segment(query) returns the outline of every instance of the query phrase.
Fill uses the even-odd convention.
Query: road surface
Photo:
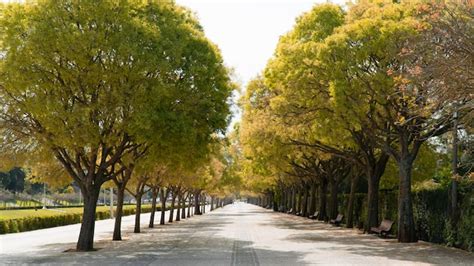
[[[362,234],[356,230],[350,230],[303,218],[275,212],[245,203],[236,203],[203,215],[151,229],[146,228],[149,213],[142,216],[142,234],[133,234],[133,217],[124,217],[124,241],[110,241],[112,233],[113,220],[97,221],[95,247],[100,249],[94,252],[63,252],[73,247],[80,226],[74,225],[0,236],[0,264],[53,264],[58,265],[75,264],[114,265],[122,264],[135,265],[191,265],[195,266],[226,265],[428,265],[432,264],[445,265],[474,265],[474,255],[465,251],[422,242],[411,244],[401,244],[392,239],[381,239],[375,236]]]

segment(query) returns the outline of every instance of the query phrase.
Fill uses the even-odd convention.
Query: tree
[[[329,84],[333,65],[324,65],[319,58],[320,50],[324,48],[324,41],[336,31],[337,27],[343,25],[345,15],[341,8],[335,5],[326,4],[315,6],[311,11],[304,14],[298,19],[294,29],[282,38],[279,43],[274,57],[269,63],[265,71],[265,82],[275,95],[272,99],[270,106],[284,129],[279,131],[287,141],[297,145],[307,146],[333,155],[348,160],[364,169],[368,182],[368,211],[367,220],[365,225],[367,229],[378,225],[378,194],[380,179],[384,172],[389,156],[378,147],[373,139],[345,113],[337,110],[338,106],[332,102]],[[359,106],[350,106],[356,110]]]
[[[24,171],[20,168],[16,167],[5,173],[4,172],[0,172],[0,185],[5,189],[10,191],[14,193],[18,192],[22,192],[25,188],[25,183],[26,175]]]
[[[417,71],[409,71],[410,79],[415,80],[420,84],[427,83],[431,84],[432,89],[430,91],[433,100],[443,104],[450,103],[454,107],[453,138],[452,180],[451,184],[449,212],[453,223],[453,228],[457,228],[458,213],[457,188],[459,180],[458,139],[458,132],[462,127],[467,128],[472,124],[474,113],[472,108],[474,96],[474,86],[472,65],[474,64],[474,42],[473,37],[474,31],[473,7],[470,3],[458,2],[449,3],[426,3],[417,7],[416,17],[425,23],[419,34],[408,46],[409,51],[403,55],[415,63],[411,68]]]
[[[233,87],[230,82],[217,49],[205,39],[200,26],[188,11],[171,3],[130,3],[109,1],[72,3],[68,1],[42,1],[38,3],[12,4],[6,8],[0,22],[0,50],[2,55],[0,63],[0,96],[1,106],[0,129],[3,137],[15,151],[27,152],[37,149],[49,151],[61,164],[70,176],[80,187],[85,202],[82,224],[77,245],[77,250],[92,250],[96,204],[101,185],[124,171],[118,164],[122,157],[131,153],[140,145],[161,141],[159,145],[169,145],[206,142],[211,132],[225,129],[229,112],[226,101]],[[192,138],[187,134],[192,127]]]
[[[322,60],[331,71],[330,92],[338,110],[346,113],[376,141],[377,145],[396,160],[399,170],[399,194],[398,241],[403,242],[415,242],[416,238],[411,198],[412,166],[422,144],[431,137],[443,134],[449,127],[452,113],[450,104],[433,103],[430,93],[431,87],[425,83],[418,83],[407,75],[417,71],[413,61],[407,60],[404,54],[407,50],[406,46],[419,34],[418,29],[424,25],[412,16],[416,5],[387,3],[380,5],[371,2],[363,3],[364,9],[356,9],[351,13],[349,22],[327,39],[321,53]]]

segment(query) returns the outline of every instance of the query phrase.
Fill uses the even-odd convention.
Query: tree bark
[[[308,197],[309,191],[307,186],[304,186],[303,189],[303,194],[304,192],[303,198],[302,211],[302,215],[303,217],[307,217],[308,215]]]
[[[301,188],[298,192],[297,201],[297,214],[298,212],[301,216],[302,204],[302,197],[303,195],[302,190]]]
[[[378,220],[379,212],[379,181],[378,179],[375,175],[371,174],[373,175],[369,176],[368,183],[368,193],[367,198],[368,202],[368,214],[366,226],[366,231],[369,231],[371,227],[377,227],[379,219]]]
[[[296,214],[297,210],[296,211],[297,207],[297,202],[296,198],[297,198],[296,192],[296,188],[293,188],[292,191],[292,201],[291,199],[292,206],[292,210],[291,214]]]
[[[190,218],[191,216],[191,208],[192,196],[190,193],[188,196],[188,205],[187,218]]]
[[[87,190],[81,188],[81,192],[83,197],[84,203],[83,210],[83,214],[79,236],[76,248],[79,251],[90,251],[94,250],[93,246],[95,225],[96,211],[97,202],[99,195],[100,189],[100,185],[94,186]]]
[[[401,156],[398,163],[399,169],[399,185],[398,208],[398,241],[405,243],[416,242],[417,240],[414,221],[411,191],[411,175],[413,159],[408,155],[406,156]]]
[[[279,204],[277,200],[277,196],[274,194],[276,194],[273,190],[272,193],[272,205],[273,211],[278,211],[279,207]]]
[[[210,209],[210,211],[213,211],[214,209],[214,196],[211,196]]]
[[[202,202],[201,201],[202,207],[202,213],[204,214],[206,211],[206,198],[205,194],[202,194],[201,198]]]
[[[153,188],[152,191],[152,203],[150,217],[149,228],[153,228],[154,227],[154,223],[156,208],[156,203],[158,195],[159,189],[157,188]]]
[[[346,217],[347,217],[346,222],[346,227],[349,228],[353,228],[354,221],[353,217],[354,211],[354,205],[357,187],[357,184],[359,180],[359,174],[357,174],[359,173],[353,174],[351,181],[350,193],[348,203]]]
[[[329,177],[330,183],[330,200],[329,205],[330,219],[334,219],[337,217],[338,211],[338,203],[337,199],[338,191],[338,178],[336,177]]]
[[[161,206],[161,212],[160,225],[164,225],[165,223],[165,218],[166,206],[166,202],[168,195],[167,189],[165,188],[161,188],[160,196]]]
[[[200,210],[200,192],[195,192],[194,196],[195,198],[194,203],[195,209],[194,214],[197,215],[202,215],[201,211]]]
[[[175,221],[180,221],[181,217],[181,203],[182,197],[181,193],[178,193],[177,200],[177,208]]]
[[[142,194],[137,194],[136,197],[136,205],[135,222],[134,233],[140,233],[140,226],[141,208]]]
[[[173,189],[172,191],[172,202],[171,202],[169,218],[168,222],[171,223],[173,222],[173,217],[174,213],[175,203],[177,195]]]
[[[319,213],[318,220],[322,221],[324,220],[325,221],[329,220],[327,218],[326,208],[327,200],[326,193],[327,195],[327,186],[328,186],[326,178],[322,178],[321,183],[319,187],[320,190],[319,195]]]
[[[182,208],[181,215],[181,219],[186,219],[186,203],[187,195],[182,197],[182,202],[181,204]]]
[[[122,183],[120,183],[117,188],[117,200],[116,213],[113,236],[113,241],[118,241],[122,240],[121,235],[121,224],[123,213],[123,205],[125,189],[125,185]]]
[[[313,215],[316,211],[316,193],[317,187],[315,183],[312,183],[311,188],[310,202],[309,211],[310,213],[308,214]]]
[[[366,172],[368,179],[368,186],[367,203],[368,209],[367,220],[365,226],[366,231],[369,231],[371,227],[377,227],[379,224],[379,186],[381,178],[385,171],[386,166],[390,156],[386,153],[379,154],[378,160],[373,154],[368,160],[366,167]]]
[[[292,207],[292,192],[290,188],[289,187],[286,191],[287,197],[286,207],[286,211],[289,211]]]

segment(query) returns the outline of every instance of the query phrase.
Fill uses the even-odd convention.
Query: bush
[[[460,220],[454,229],[447,213],[448,199],[448,188],[440,186],[419,189],[413,192],[413,207],[416,229],[419,239],[424,241],[443,244],[451,246],[459,247],[466,250],[474,251],[474,184],[469,183],[459,185]],[[398,191],[379,191],[379,220],[385,219],[389,219],[395,222],[392,228],[392,234],[397,236],[398,198]],[[367,216],[367,195],[364,193],[358,193],[354,204],[354,226],[363,229]],[[338,212],[346,215],[347,204],[349,195],[344,194],[338,196]]]
[[[10,226],[9,224],[10,232],[14,233],[19,232],[18,224],[17,220],[10,220]]]
[[[52,216],[36,217],[28,217],[17,219],[4,220],[0,220],[0,234],[12,233],[35,230],[39,229],[48,228],[65,225],[80,223],[82,219],[82,213],[60,213]],[[108,210],[106,211],[96,211],[96,220],[110,219],[110,211]],[[135,214],[135,206],[124,206],[123,212],[123,216]],[[146,213],[151,211],[151,206],[146,205],[142,207],[142,213]],[[157,212],[161,209],[157,207]]]
[[[9,221],[0,221],[0,234],[5,234],[9,232],[10,232],[9,225]]]

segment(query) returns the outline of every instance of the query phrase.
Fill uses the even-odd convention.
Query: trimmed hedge
[[[40,204],[36,206],[24,206],[4,207],[0,207],[0,210],[29,210],[40,209],[44,206],[41,204]],[[45,206],[49,209],[53,209],[72,208],[83,207],[83,205],[75,204],[70,204],[72,205],[67,205],[49,206]],[[123,207],[124,206],[135,206],[135,204],[131,203],[124,203]],[[97,207],[101,206],[105,206],[103,205],[97,205]],[[107,207],[110,205],[106,205]]]
[[[80,223],[82,218],[82,214],[76,213],[68,213],[64,214],[60,214],[52,216],[44,217],[28,217],[20,219],[0,220],[0,234],[14,233],[34,230],[54,227],[73,224]],[[110,218],[110,211],[96,211],[96,220],[102,220]],[[136,208],[123,208],[123,216],[131,215],[136,213]],[[151,212],[151,206],[142,206],[142,213]],[[157,206],[155,211],[161,211],[161,207]]]
[[[429,190],[422,190],[413,192],[413,207],[416,229],[419,239],[424,241],[458,247],[470,251],[474,251],[474,188],[472,184],[460,188],[459,192],[460,214],[459,222],[457,226],[457,230],[453,230],[447,211],[448,201],[448,188],[441,188]],[[379,191],[379,220],[386,219],[394,221],[391,234],[397,235],[398,205],[398,191]],[[367,215],[367,195],[359,192],[356,196],[354,211],[354,226],[360,229],[364,229],[364,225]],[[339,213],[346,214],[347,204],[349,195],[338,195],[338,209]]]

